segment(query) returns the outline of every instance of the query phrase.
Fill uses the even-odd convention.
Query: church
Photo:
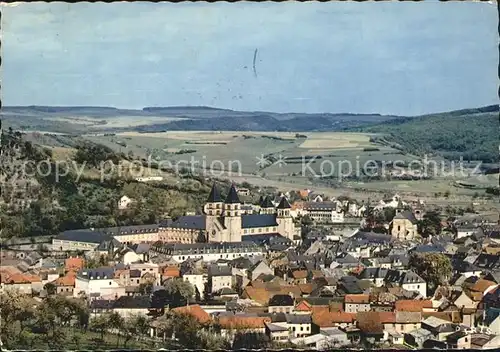
[[[262,210],[257,214],[243,214],[241,203],[234,185],[232,185],[225,200],[223,200],[216,184],[214,184],[204,207],[204,215],[181,216],[175,221],[170,220],[159,225],[159,240],[163,242],[188,243],[207,242],[242,242],[242,238],[254,235],[280,235],[293,241],[296,231],[293,219],[290,213],[291,207],[287,199],[283,196],[278,206],[274,206],[268,197],[264,198],[260,205]]]

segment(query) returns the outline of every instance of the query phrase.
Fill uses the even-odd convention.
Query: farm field
[[[359,182],[344,180],[340,183],[325,183],[314,177],[310,170],[316,175],[327,174],[335,181],[339,180],[339,173],[345,175],[350,172],[356,175],[368,165],[373,165],[373,161],[407,163],[421,159],[388,146],[384,146],[373,143],[370,138],[373,134],[342,132],[310,132],[297,134],[289,132],[255,132],[175,131],[169,132],[149,133],[127,132],[107,135],[89,133],[81,137],[87,140],[105,145],[116,151],[142,158],[150,156],[155,160],[165,162],[161,165],[168,167],[177,165],[179,170],[185,167],[201,173],[203,168],[206,176],[230,179],[238,183],[246,181],[257,186],[268,186],[286,190],[310,188],[332,196],[346,195],[361,199],[368,199],[376,194],[398,192],[409,196],[426,197],[436,201],[436,194],[449,192],[450,198],[441,200],[445,203],[470,203],[472,197],[478,194],[483,195],[485,187],[493,187],[498,184],[498,175],[450,177],[443,176],[430,180],[406,181],[375,181]],[[53,154],[58,159],[68,159],[75,150],[63,144],[72,141],[71,137],[38,135],[37,143],[51,147]],[[164,176],[166,182],[175,182],[175,175],[154,169],[146,169],[143,175],[134,176]],[[267,165],[261,164],[263,155],[268,161]],[[86,176],[94,176],[89,169]],[[302,171],[306,164],[305,175]],[[477,188],[467,187],[474,184]],[[237,173],[241,164],[241,173]],[[437,162],[443,160],[436,157]]]

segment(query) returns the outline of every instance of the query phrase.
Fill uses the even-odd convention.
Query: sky
[[[146,106],[209,106],[239,110],[285,112],[339,112],[413,115],[498,104],[498,16],[496,6],[488,3],[427,1],[423,2],[376,2],[194,3],[18,3],[2,6],[2,105],[112,106],[120,108],[142,108]],[[254,74],[253,59],[256,48],[257,54]]]

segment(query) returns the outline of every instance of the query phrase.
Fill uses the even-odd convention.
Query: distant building
[[[122,196],[118,202],[118,209],[122,210],[127,209],[129,205],[133,202],[133,200],[125,195],[123,196]]]
[[[336,202],[309,202],[304,205],[304,213],[308,215],[311,219],[317,223],[344,223],[344,214],[342,210],[340,210]]]

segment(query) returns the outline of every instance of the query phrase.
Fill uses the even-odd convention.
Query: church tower
[[[224,224],[226,228],[225,235],[222,240],[222,242],[241,242],[242,230],[241,205],[234,183],[231,187],[224,203]]]
[[[207,237],[207,241],[212,242],[217,241],[224,230],[222,225],[218,219],[222,216],[223,208],[224,204],[219,191],[215,183],[214,183],[204,207],[204,212],[206,215],[206,221],[205,228]]]
[[[295,226],[292,217],[290,213],[291,207],[288,201],[285,196],[283,196],[277,208],[277,216],[276,220],[278,224],[278,233],[287,238],[293,241],[295,230]]]
[[[273,214],[277,211],[276,210],[269,196],[265,196],[262,200],[260,204],[260,214]]]

